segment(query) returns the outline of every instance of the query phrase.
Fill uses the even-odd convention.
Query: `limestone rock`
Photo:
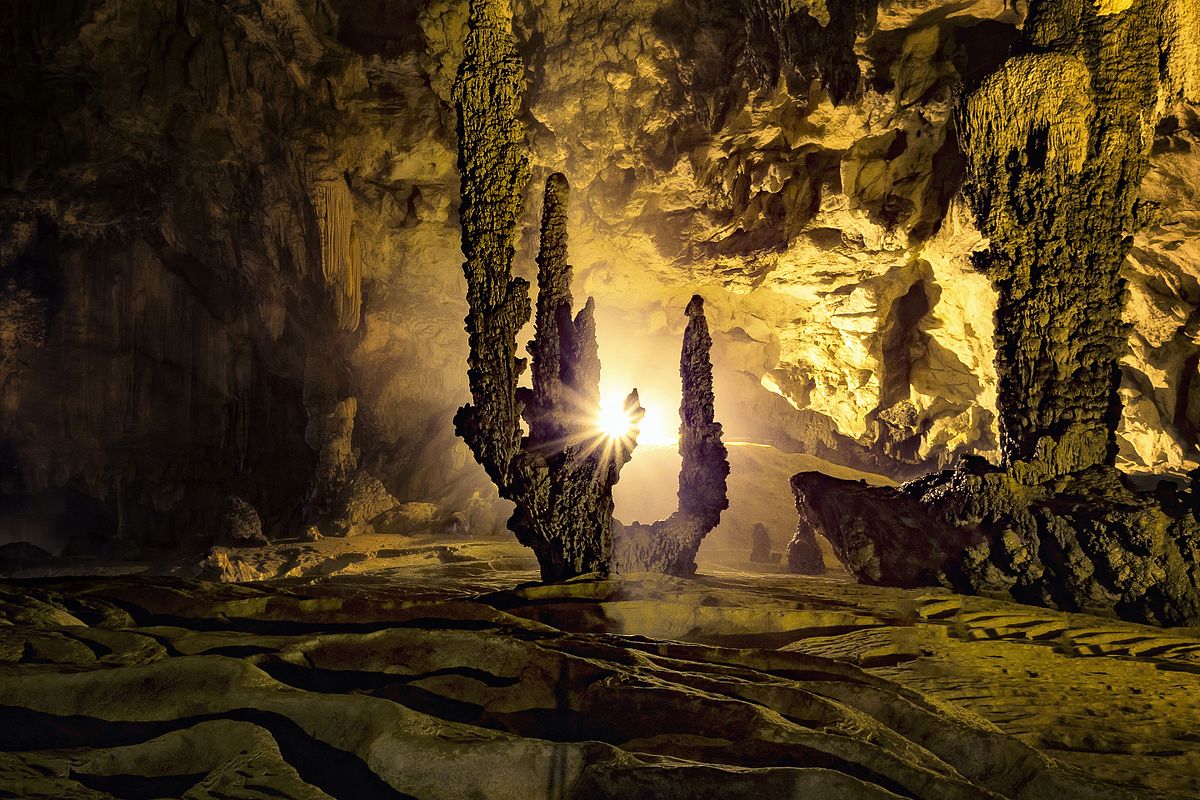
[[[816,538],[814,529],[807,519],[802,516],[798,524],[797,530],[788,544],[785,551],[786,563],[789,571],[796,574],[813,575],[820,575],[825,573],[826,569],[823,555]]]
[[[149,547],[182,543],[249,476],[266,532],[285,534],[301,505],[324,511],[359,465],[368,467],[402,500],[459,509],[495,493],[453,430],[453,414],[470,396],[461,365],[468,355],[459,249],[453,79],[463,54],[468,4],[432,1],[412,8],[365,2],[194,4],[183,14],[168,0],[102,0],[16,12],[0,54],[10,86],[0,97],[8,137],[0,164],[0,400],[5,490],[27,498],[78,492],[97,508],[96,538],[111,541],[118,526]],[[572,183],[573,292],[595,297],[599,350],[623,350],[627,330],[646,334],[620,375],[609,358],[607,378],[641,387],[644,405],[670,408],[646,384],[678,346],[677,308],[699,290],[705,297],[728,436],[903,479],[950,464],[962,453],[998,453],[994,321],[996,293],[970,259],[986,243],[957,196],[966,165],[953,118],[954,99],[995,73],[1025,24],[1027,2],[886,0],[876,3],[643,3],[582,0],[573,4],[518,2],[510,19],[529,65],[524,120],[533,181],[518,225],[533,232],[541,178],[562,171]],[[1179,91],[1165,95],[1141,194],[1160,204],[1160,218],[1128,230],[1135,242],[1119,273],[1129,284],[1117,444],[1123,467],[1183,474],[1196,465],[1195,336],[1195,160],[1197,69],[1195,3],[1173,0],[1160,6],[1169,48],[1159,69]],[[355,397],[352,437],[342,436],[338,403]],[[1112,26],[1142,12],[1134,5],[1095,19]],[[1065,125],[1087,107],[1077,96],[1061,116]],[[522,254],[537,250],[531,233],[512,242]],[[532,279],[532,259],[517,259],[517,277]],[[216,487],[200,501],[192,490],[200,482]],[[1078,7],[1114,12],[1122,1]],[[496,499],[489,519],[512,511]]]
[[[749,558],[751,562],[760,563],[769,563],[771,559],[771,541],[765,525],[760,522],[754,525],[751,534],[751,549]]]
[[[727,450],[722,440],[722,425],[715,420],[712,364],[710,358],[711,340],[704,311],[704,299],[694,294],[684,311],[689,321],[685,330],[680,361],[681,391],[679,452],[681,457],[677,510],[667,518],[648,525],[637,524],[622,526],[615,522],[614,565],[618,572],[661,572],[673,575],[691,575],[696,569],[695,559],[704,538],[719,524],[722,513],[729,507],[727,480],[730,470]]]
[[[257,581],[273,576],[262,573],[244,559],[232,553],[226,547],[213,547],[209,552],[193,569],[193,577],[207,581],[222,583],[241,583]]]
[[[351,529],[373,521],[397,507],[399,502],[387,490],[379,479],[364,470],[355,474],[342,491],[337,504],[336,525],[343,529]]]
[[[433,503],[400,503],[385,513],[375,521],[374,526],[379,533],[398,533],[402,534],[431,529],[442,517],[442,510]]]
[[[240,497],[230,496],[226,501],[220,517],[216,540],[216,544],[227,547],[254,547],[267,544],[268,540],[263,534],[261,521],[258,513],[252,505]]]
[[[222,586],[181,579],[103,580],[39,590],[37,598],[14,599],[0,586],[0,618],[15,623],[2,626],[0,699],[8,724],[0,728],[0,783],[27,796],[84,797],[144,795],[326,798],[330,797],[511,798],[737,797],[914,798],[1011,800],[1129,798],[1129,791],[1091,778],[973,713],[853,664],[797,649],[821,644],[806,626],[821,620],[852,632],[892,631],[881,614],[847,612],[847,598],[813,598],[819,609],[796,608],[795,597],[779,598],[665,578],[624,582],[580,580],[475,597],[454,586],[444,569],[413,583],[343,580],[272,586]],[[86,607],[130,611],[123,630],[91,626],[64,609]],[[752,645],[720,646],[702,640],[732,630],[753,636]],[[1025,646],[1058,670],[1056,689],[1066,682],[1051,648]],[[1182,728],[1192,716],[1190,708],[1176,712]],[[1088,659],[1095,671],[1117,659]],[[781,634],[798,648],[775,649]],[[969,652],[971,667],[992,661]],[[1187,697],[1172,683],[1171,698]]]
[[[1017,480],[1014,473],[966,460],[958,468],[914,481],[898,490],[867,486],[814,473],[800,473],[791,481],[803,518],[830,540],[839,559],[860,581],[899,586],[942,585],[962,592],[1002,594],[1024,602],[1163,625],[1194,625],[1200,622],[1200,583],[1189,565],[1196,562],[1198,523],[1194,498],[1171,487],[1156,495],[1137,491],[1115,468],[1100,466],[1063,478],[1048,477],[1041,481]]]
[[[27,542],[11,542],[0,546],[0,572],[10,573],[31,567],[42,566],[53,559],[52,554],[34,544]]]

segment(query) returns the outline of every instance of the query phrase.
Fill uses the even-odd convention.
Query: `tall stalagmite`
[[[636,442],[636,424],[643,413],[635,390],[625,402],[632,427],[629,436],[611,439],[597,429],[600,367],[591,299],[572,319],[571,268],[567,262],[566,212],[569,189],[565,176],[553,173],[546,182],[542,217],[536,333],[529,349],[533,357],[533,388],[518,390],[517,381],[526,364],[516,356],[516,335],[529,317],[528,283],[512,276],[513,244],[521,208],[521,193],[530,176],[519,115],[525,76],[510,28],[510,10],[505,0],[475,0],[471,5],[470,30],[456,85],[462,201],[460,217],[470,311],[466,320],[471,349],[468,376],[474,403],[459,410],[455,425],[502,494],[517,505],[508,526],[538,557],[543,579],[558,580],[589,572],[608,572],[611,554],[612,489]],[[523,415],[529,434],[522,439],[519,422]]]
[[[809,472],[791,479],[803,530],[810,526],[827,534],[841,560],[863,581],[904,585],[939,583],[970,592],[1005,592],[1020,600],[1167,624],[1200,623],[1200,524],[1196,516],[1200,486],[1183,493],[1166,483],[1154,494],[1141,493],[1113,466],[1120,406],[1117,392],[1127,332],[1122,319],[1125,288],[1119,273],[1136,232],[1152,220],[1155,212],[1137,199],[1160,115],[1177,102],[1197,95],[1193,31],[1200,19],[1195,3],[1153,0],[1121,5],[1042,0],[1032,3],[1026,25],[1008,60],[964,100],[959,127],[969,170],[964,191],[990,244],[975,260],[999,289],[996,332],[1002,467],[969,457],[954,470],[928,476],[895,490],[864,486]]]
[[[524,70],[511,30],[510,9],[505,0],[475,0],[470,7],[470,21],[465,53],[454,88],[459,140],[458,157],[461,185],[460,224],[469,309],[465,324],[470,338],[469,383],[474,403],[461,409],[455,419],[457,429],[496,484],[503,488],[509,484],[509,464],[520,446],[519,415],[515,393],[525,362],[516,356],[516,335],[531,315],[527,281],[512,277],[514,239],[522,207],[521,194],[531,175],[525,153],[524,127],[518,117],[525,87]]]
[[[517,388],[517,395],[529,433],[511,464],[506,495],[518,505],[509,525],[522,543],[535,550],[545,580],[555,580],[587,572],[608,572],[612,547],[613,486],[636,445],[636,428],[625,437],[613,438],[598,430],[600,368],[591,298],[572,320],[571,268],[567,261],[566,213],[569,188],[564,176],[555,172],[546,181],[542,218],[535,338],[528,347],[533,357],[533,389]],[[635,389],[624,402],[631,426],[635,426],[643,414]]]
[[[635,523],[620,530],[617,537],[614,562],[617,570],[623,572],[647,571],[686,576],[696,572],[695,556],[704,537],[719,524],[722,511],[728,508],[726,479],[729,473],[726,448],[721,440],[722,427],[715,419],[712,370],[710,352],[712,343],[703,309],[703,299],[698,295],[692,297],[685,311],[689,319],[684,335],[680,366],[682,389],[680,438],[681,470],[679,477],[678,510],[668,518],[647,525]]]

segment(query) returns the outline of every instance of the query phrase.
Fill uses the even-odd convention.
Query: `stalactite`
[[[703,309],[703,299],[698,295],[692,297],[685,311],[689,319],[684,335],[680,366],[682,386],[680,441],[682,465],[679,477],[678,510],[667,518],[648,525],[636,524],[624,527],[617,537],[614,561],[616,570],[623,572],[650,571],[686,576],[696,572],[695,558],[702,540],[719,523],[721,514],[728,506],[726,479],[729,473],[726,448],[722,441],[722,427],[715,419],[712,368],[710,353],[712,343]]]
[[[355,217],[350,189],[343,178],[318,181],[313,193],[313,204],[318,223],[321,248],[321,265],[324,278],[333,295],[335,315],[339,329],[351,331],[357,329],[361,315],[361,248],[355,227]]]
[[[862,75],[855,47],[858,34],[874,25],[878,0],[842,0],[838,2],[805,4],[774,0],[740,0],[746,27],[747,59],[761,88],[774,87],[783,66],[797,70],[807,78],[818,77],[834,103],[841,103],[859,94]]]

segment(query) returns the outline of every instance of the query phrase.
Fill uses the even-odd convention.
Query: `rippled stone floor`
[[[45,577],[0,585],[0,796],[96,798],[582,798],[625,797],[1016,798],[1197,797],[1200,790],[1200,631],[1156,629],[985,599],[858,586],[842,579],[751,572],[748,565],[705,565],[695,581],[643,576],[539,586],[526,552],[506,541],[448,543],[414,540],[367,559],[345,559],[338,543],[304,552],[295,577],[238,586],[167,576]]]

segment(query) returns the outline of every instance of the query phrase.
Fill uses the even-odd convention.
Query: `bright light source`
[[[599,416],[597,421],[599,430],[612,439],[617,439],[629,436],[634,428],[634,422],[624,408],[624,397],[609,395],[601,398]]]
[[[661,408],[654,406],[647,408],[641,423],[636,425],[624,408],[625,397],[621,394],[605,394],[601,399],[597,428],[612,440],[630,438],[635,428],[638,432],[637,439],[640,444],[655,446],[674,446],[678,443],[677,422],[673,425],[669,422],[675,415],[664,414]]]

